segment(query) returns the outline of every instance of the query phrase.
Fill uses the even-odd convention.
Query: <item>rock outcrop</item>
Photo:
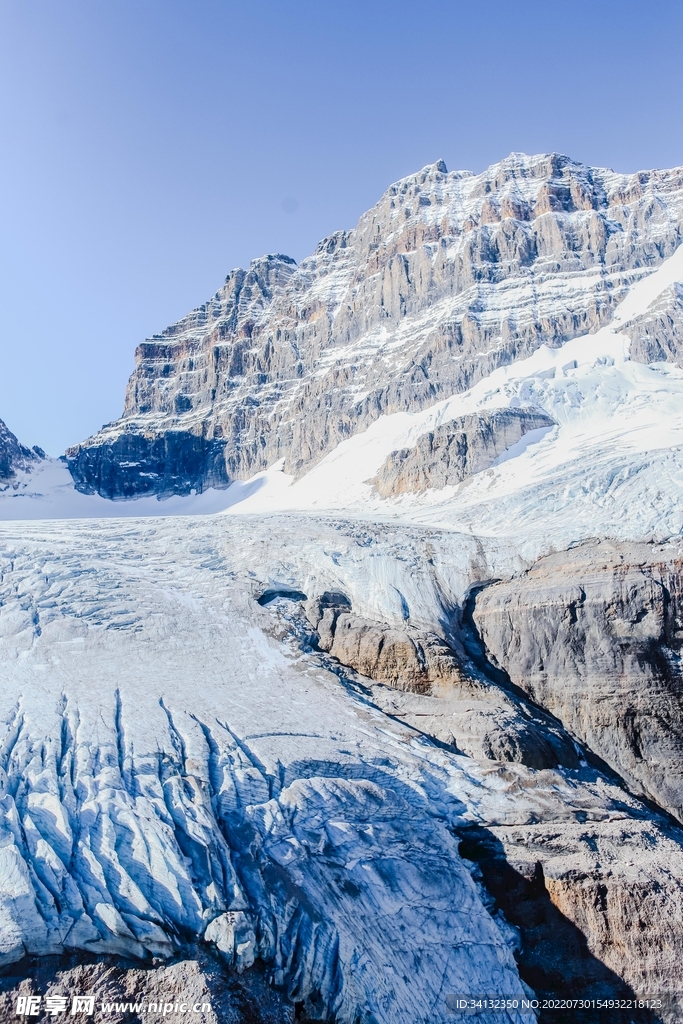
[[[209,487],[226,487],[229,482],[225,467],[222,444],[188,431],[176,430],[161,434],[152,434],[134,430],[123,432],[113,444],[96,449],[84,447],[77,462],[69,464],[77,487],[100,494],[108,498],[127,498],[150,493],[172,493],[187,494]]]
[[[371,621],[353,614],[347,597],[329,592],[306,602],[306,616],[317,632],[317,646],[340,663],[379,685],[372,687],[373,699],[382,710],[455,750],[479,759],[515,762],[539,769],[563,765],[575,769],[579,763],[576,747],[550,717],[532,709],[513,695],[505,693],[481,674],[460,645],[455,650],[436,634],[431,634],[407,624],[402,627]]]
[[[17,471],[26,471],[31,469],[37,461],[45,457],[45,453],[38,447],[30,449],[20,443],[17,438],[8,428],[4,422],[0,419],[0,486],[15,479]]]
[[[540,998],[556,999],[608,998],[659,997],[663,1006],[654,1012],[616,1009],[609,1013],[609,1021],[679,1021],[683,1012],[683,995],[678,958],[683,925],[683,857],[679,838],[658,821],[612,820],[461,829],[461,853],[476,862],[482,880],[494,901],[492,910],[501,912],[520,932],[518,959],[521,976]],[[601,1019],[594,1008],[585,1013],[576,1012],[576,1019],[590,1021]],[[567,1015],[560,1012],[540,1019],[561,1020]]]
[[[678,545],[620,545],[605,543],[590,543],[544,558],[520,577],[486,587],[477,594],[472,618],[489,660],[509,677],[511,683],[552,714],[626,781],[631,790],[651,799],[683,822],[683,683],[679,661],[683,637],[683,559]]]
[[[464,685],[468,678],[450,648],[438,636],[420,631],[409,625],[399,628],[383,623],[374,622],[352,614],[351,604],[345,595],[333,592],[327,592],[319,597],[308,600],[306,604],[306,616],[318,634],[318,647],[364,675],[406,691],[427,694],[452,692],[453,687]]]
[[[635,997],[654,999],[657,1007],[614,1010],[615,1022],[678,1021],[683,1010],[683,989],[677,979],[683,905],[681,832],[658,816],[601,815],[589,806],[572,814],[566,774],[578,783],[590,773],[566,756],[572,745],[555,720],[559,718],[583,745],[583,756],[614,769],[630,789],[651,799],[681,820],[683,727],[680,663],[681,630],[681,553],[679,545],[623,544],[587,543],[541,560],[531,570],[509,581],[474,589],[454,625],[451,643],[410,626],[391,626],[354,616],[349,598],[332,592],[307,601],[306,614],[318,633],[319,647],[366,678],[366,695],[386,714],[480,763],[508,764],[518,772],[519,821],[459,827],[461,851],[491,902],[489,910],[518,932],[516,955],[521,977],[541,999],[622,999],[633,1007]],[[530,814],[525,805],[534,792],[544,792],[543,805]],[[544,719],[523,696],[557,717]],[[590,1009],[578,1019],[593,1020]]]
[[[188,945],[184,955],[169,962],[143,962],[134,966],[124,958],[83,954],[26,959],[12,966],[0,979],[0,1019],[15,1020],[18,1000],[22,997],[40,995],[42,1010],[49,1009],[43,1020],[70,1019],[74,994],[94,995],[93,1013],[82,1017],[92,1024],[166,1024],[188,1020],[196,1024],[295,1024],[295,1007],[270,986],[264,971],[256,968],[240,975],[225,970],[225,965],[204,947]]]
[[[452,420],[421,436],[413,447],[392,451],[381,467],[374,482],[377,492],[383,497],[458,484],[467,477],[487,469],[509,448],[531,431],[551,429],[555,422],[542,411],[511,408],[471,414]]]
[[[268,256],[232,273],[210,301],[138,347],[122,418],[66,453],[78,488],[116,498],[139,493],[185,493],[247,477],[283,458],[287,472],[300,475],[343,440],[386,413],[416,410],[469,387],[496,369],[533,353],[542,343],[552,347],[604,325],[628,287],[672,254],[682,239],[683,169],[623,175],[582,165],[557,154],[530,157],[514,154],[480,174],[449,172],[441,161],[394,184],[352,231],[339,231],[321,242],[315,253],[298,266],[286,256]]]
[[[683,285],[674,283],[649,307],[645,314],[635,319],[625,327],[625,331],[631,339],[630,358],[643,363],[668,362],[681,366],[683,362]]]

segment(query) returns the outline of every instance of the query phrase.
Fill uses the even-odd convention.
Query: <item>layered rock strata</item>
[[[554,421],[541,411],[510,408],[468,415],[452,420],[421,436],[413,447],[392,451],[381,467],[374,482],[375,489],[383,497],[458,484],[464,479],[488,468],[526,434],[532,431],[546,431],[554,427]]]
[[[631,339],[630,354],[631,359],[645,363],[667,362],[682,366],[683,356],[683,285],[674,282],[658,299],[650,305],[644,314],[636,318],[624,329]]]
[[[431,634],[407,624],[400,628],[352,614],[350,601],[342,594],[329,592],[306,602],[306,617],[317,632],[317,646],[344,666],[381,685],[372,688],[373,698],[384,712],[404,721],[452,749],[480,759],[516,762],[538,769],[564,765],[575,769],[580,762],[575,746],[547,715],[533,711],[523,702],[492,684],[478,672],[459,644],[455,650],[436,634]]]
[[[659,546],[644,544],[622,545],[590,542],[542,559],[522,576],[484,588],[477,594],[472,617],[488,659],[522,692],[557,717],[577,737],[614,769],[635,793],[648,797],[683,821],[683,686],[679,661],[683,636],[683,561],[678,544]]]
[[[635,1008],[609,1011],[609,1021],[679,1021],[683,1013],[683,996],[677,952],[683,930],[683,853],[680,841],[662,822],[618,820],[591,822],[542,823],[502,827],[460,829],[462,854],[476,862],[482,881],[493,900],[492,910],[501,912],[520,932],[518,959],[521,975],[539,997],[551,999],[632,999],[635,994],[662,1002],[654,1012]],[[574,1012],[571,1019],[588,1022],[600,1019],[595,1009]],[[566,1020],[566,1011],[542,1013],[541,1019],[550,1022]]]
[[[248,476],[284,458],[286,471],[299,476],[344,439],[385,413],[416,410],[471,386],[495,369],[530,354],[542,344],[554,346],[604,325],[627,288],[672,254],[682,239],[683,171],[679,169],[623,175],[582,165],[557,154],[530,157],[516,153],[480,174],[451,172],[440,161],[394,184],[352,230],[331,234],[298,266],[286,256],[268,256],[232,273],[211,300],[138,348],[122,418],[66,453],[78,488],[116,498],[139,493],[184,493]]]

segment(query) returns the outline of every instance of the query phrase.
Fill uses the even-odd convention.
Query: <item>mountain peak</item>
[[[7,483],[15,478],[17,471],[23,471],[30,470],[34,463],[45,457],[45,453],[37,446],[31,449],[21,444],[18,439],[6,425],[4,421],[0,420],[0,482]]]
[[[379,416],[398,411],[413,413],[440,399],[464,391],[497,368],[603,327],[630,285],[670,256],[680,241],[683,216],[683,177],[670,171],[651,176],[644,190],[641,180],[582,165],[564,155],[512,153],[480,174],[449,172],[441,159],[390,186],[352,230],[332,233],[299,265],[283,254],[268,254],[233,272],[213,299],[138,349],[122,419],[66,453],[78,486],[112,497],[142,493],[187,493],[251,476],[284,458],[287,472],[301,476],[342,441],[367,428]],[[134,452],[129,437],[137,429]]]

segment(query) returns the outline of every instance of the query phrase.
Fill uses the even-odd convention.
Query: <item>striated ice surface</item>
[[[292,999],[316,1001],[339,1020],[410,1021],[443,1019],[445,994],[480,990],[522,994],[512,953],[460,859],[449,825],[477,809],[468,794],[483,784],[459,773],[456,760],[432,759],[435,752],[349,694],[314,658],[269,636],[273,614],[257,603],[254,582],[237,552],[271,537],[271,526],[231,526],[222,519],[159,521],[3,528],[0,626],[3,667],[0,830],[1,962],[72,948],[131,956],[168,955],[182,940],[204,936],[240,971],[261,957]]]
[[[386,620],[410,606],[415,621],[442,616],[480,554],[472,538],[290,515],[5,524],[0,535],[0,723],[0,961],[75,949],[139,957],[168,955],[184,941],[206,940],[239,971],[262,959],[289,997],[339,1021],[414,1022],[448,1019],[447,994],[523,994],[506,924],[490,915],[460,855],[452,829],[465,823],[523,824],[543,819],[596,820],[643,815],[639,804],[590,769],[535,772],[519,764],[481,763],[437,747],[415,730],[385,716],[358,690],[330,671],[318,655],[282,631],[283,618],[256,599],[274,586],[313,591],[342,586],[356,608],[372,608]]]

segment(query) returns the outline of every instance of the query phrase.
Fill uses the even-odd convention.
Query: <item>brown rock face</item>
[[[138,348],[121,419],[66,453],[78,488],[116,497],[149,491],[158,493],[185,492],[249,476],[284,457],[287,471],[300,475],[344,439],[365,428],[381,414],[423,408],[437,400],[468,388],[497,368],[529,355],[543,343],[552,347],[605,325],[627,287],[672,254],[680,241],[683,212],[683,170],[628,175],[587,167],[555,154],[530,157],[514,154],[478,175],[448,171],[442,161],[394,184],[353,230],[334,233],[298,266],[286,256],[268,256],[232,273],[210,301]]]
[[[467,477],[487,469],[510,447],[531,431],[551,428],[555,422],[543,412],[518,409],[502,409],[491,412],[467,415],[448,422],[420,437],[414,447],[391,452],[375,479],[375,489],[383,497],[409,492],[419,492],[431,487],[440,488],[459,483]]]
[[[680,669],[680,653],[683,636],[683,608],[681,602],[683,559],[677,546],[588,544],[543,559],[521,577],[485,588],[477,596],[473,619],[491,661],[534,701],[560,719],[569,730],[622,776],[635,793],[649,797],[683,821],[683,682]]]
[[[658,822],[612,820],[600,822],[522,825],[509,828],[463,829],[461,853],[477,863],[487,888],[508,920],[520,929],[519,973],[540,997],[566,998],[662,997],[662,1009],[656,1012],[626,1010],[611,1012],[606,1019],[617,1022],[664,1020],[675,1024],[683,1012],[683,986],[680,969],[683,935],[683,851],[679,841]],[[575,1017],[587,1021],[603,1019],[594,1011]],[[566,1019],[561,1013],[542,1015],[541,1020],[552,1021]]]
[[[476,689],[476,683],[469,681],[453,652],[444,641],[435,635],[426,633],[408,625],[398,628],[352,615],[350,602],[343,594],[327,593],[306,603],[307,618],[319,634],[319,647],[359,673],[402,690],[426,694],[449,692],[455,687],[468,685]]]
[[[385,711],[451,748],[475,758],[515,762],[539,769],[563,765],[577,768],[579,761],[574,746],[547,716],[530,711],[522,702],[493,685],[480,675],[461,647],[456,651],[437,636],[408,625],[399,628],[353,615],[348,600],[341,594],[328,593],[307,602],[307,617],[318,633],[319,647],[341,663],[380,685],[372,690],[374,701]]]

